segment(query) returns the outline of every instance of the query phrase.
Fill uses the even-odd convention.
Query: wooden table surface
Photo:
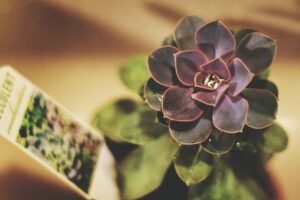
[[[117,0],[106,1],[102,0],[46,0],[34,1],[0,0],[0,64],[10,64],[72,111],[87,121],[92,112],[100,105],[113,98],[122,96],[131,95],[122,85],[117,76],[118,66],[129,57],[136,54],[147,54],[160,45],[162,39],[173,31],[176,21],[184,15],[195,14],[209,20],[221,19],[227,24],[234,28],[251,27],[271,35],[278,40],[279,47],[277,57],[273,65],[270,79],[278,84],[279,90],[279,111],[278,120],[289,133],[289,145],[286,151],[275,156],[269,164],[270,171],[274,174],[286,200],[299,199],[300,169],[300,136],[299,132],[300,126],[299,108],[300,96],[299,92],[300,78],[300,1],[292,0],[268,0],[262,1],[240,0],[218,1],[188,0],[156,0],[149,1],[133,0],[129,1]],[[20,196],[13,194],[13,190],[3,189],[6,181],[0,181],[0,199],[19,199]],[[5,172],[4,167],[0,167],[0,180],[4,178],[9,179],[9,172]],[[45,196],[53,190],[52,186],[50,189],[44,188],[43,192]],[[6,165],[0,162],[0,166]],[[67,197],[72,199],[72,195]]]

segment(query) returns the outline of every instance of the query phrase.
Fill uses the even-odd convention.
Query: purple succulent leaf
[[[157,114],[157,121],[163,125],[166,126],[170,125],[169,124],[169,120],[166,118],[164,118],[163,113],[164,112],[159,112],[155,113]]]
[[[197,50],[184,50],[186,51],[181,51],[175,54],[175,67],[177,75],[178,78],[181,83],[187,86],[193,86],[194,82],[194,78],[196,74],[196,73],[200,71],[200,66],[208,61],[207,58],[201,51]]]
[[[229,70],[227,65],[226,64],[221,58],[217,58],[201,66],[201,70],[209,74],[216,74],[222,78],[226,80],[229,80],[231,78],[231,74]]]
[[[213,115],[213,123],[216,128],[223,132],[232,134],[242,132],[243,129],[245,124],[249,107],[247,100],[239,96],[234,97],[228,95],[224,95],[222,99],[220,100],[218,105],[214,108]]]
[[[220,99],[226,91],[227,90],[229,86],[227,85],[221,85],[218,89],[214,90],[198,91],[200,92],[194,93],[192,94],[192,98],[202,103],[207,105],[216,106]]]
[[[242,29],[240,30],[235,33],[235,40],[237,45],[239,45],[240,41],[246,36],[251,33],[256,32],[257,32],[256,30],[252,29]]]
[[[255,79],[251,81],[251,83],[246,87],[249,88],[253,88],[264,89],[268,90],[273,93],[276,97],[277,99],[279,94],[278,88],[275,83],[271,82],[270,80],[262,79],[261,79],[257,77],[255,77]]]
[[[174,34],[174,39],[179,48],[183,50],[188,49],[197,49],[197,44],[196,44],[194,36],[195,36],[195,32],[201,27],[207,23],[202,19],[200,17],[194,16],[186,16],[179,21],[176,27]]]
[[[153,109],[157,111],[161,111],[161,106],[162,96],[164,92],[167,88],[163,86],[162,86],[157,83],[151,78],[147,81],[147,82],[144,87],[144,97],[148,105]]]
[[[233,35],[229,29],[220,21],[216,21],[211,23],[210,23],[203,26],[196,32],[196,41],[198,45],[198,48],[206,54],[209,59],[219,58],[220,57],[224,56],[233,52],[236,44],[235,45],[235,40]]]
[[[227,134],[215,128],[213,128],[209,138],[203,143],[201,144],[205,151],[206,151],[211,154],[219,156],[224,154],[231,150],[235,144],[236,136],[232,134]]]
[[[205,112],[200,118],[194,121],[190,122],[182,122],[170,121],[169,126],[169,130],[171,135],[176,142],[180,144],[187,145],[199,144],[205,141],[209,136],[212,130],[211,113],[209,112]]]
[[[254,76],[255,75],[251,72],[249,70],[246,66],[239,58],[234,58],[229,66],[229,67],[232,77],[230,81],[229,82],[229,87],[227,92],[231,95],[234,96],[236,96],[242,92],[247,86],[253,78]]]
[[[257,75],[267,69],[273,61],[276,50],[276,43],[273,39],[268,36],[261,33],[255,32],[254,32],[245,36],[241,41],[237,47],[236,53],[236,57],[240,58],[246,65],[250,70],[253,73]]]
[[[175,121],[193,121],[200,117],[203,113],[200,103],[191,98],[191,94],[193,93],[193,88],[187,88],[176,86],[175,86],[166,90],[163,96],[162,105],[162,110],[164,114],[164,117]]]
[[[277,109],[278,108],[277,99],[273,93],[269,91],[264,89],[251,88],[247,88],[242,92],[242,96],[248,101],[249,105],[249,111],[246,122],[246,125],[252,128],[257,129],[262,129],[267,127],[270,126],[276,117]]]
[[[164,86],[169,87],[174,86],[178,81],[176,76],[175,67],[175,63],[174,54],[178,52],[178,51],[179,50],[174,47],[170,46],[164,46],[156,50],[149,56],[148,61],[148,67],[153,79],[158,83]]]

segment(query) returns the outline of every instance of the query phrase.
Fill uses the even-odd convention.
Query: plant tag
[[[115,175],[114,160],[106,145],[103,136],[72,114],[65,108],[40,89],[27,80],[12,68],[7,66],[0,68],[0,131],[1,139],[5,139],[30,159],[25,162],[31,162],[31,164],[42,166],[48,174],[44,177],[50,176],[76,193],[85,199],[114,200],[119,199],[119,193],[115,181]]]

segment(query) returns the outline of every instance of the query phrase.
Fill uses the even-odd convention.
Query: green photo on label
[[[31,152],[46,162],[59,173],[65,176],[84,191],[88,191],[99,153],[101,142],[100,138],[75,120],[69,117],[62,109],[46,98],[40,93],[40,92],[36,92],[32,96],[22,122],[22,124],[16,141],[26,148]]]

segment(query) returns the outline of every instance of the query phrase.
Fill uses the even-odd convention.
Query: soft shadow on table
[[[21,168],[13,167],[0,173],[0,199],[5,200],[18,200],[22,199],[35,200],[82,200],[78,196],[73,193],[72,192],[57,186],[57,184],[48,181],[22,170]]]
[[[92,55],[107,56],[116,56],[122,54],[132,54],[144,50],[146,47],[142,44],[131,40],[125,35],[120,34],[118,31],[104,25],[94,23],[75,13],[69,12],[59,8],[48,5],[42,2],[34,1],[1,0],[0,7],[7,1],[10,8],[6,13],[1,13],[0,9],[0,57],[13,55],[16,59],[24,56],[29,57],[50,56],[56,57],[67,56],[75,57],[80,56],[80,57]]]

